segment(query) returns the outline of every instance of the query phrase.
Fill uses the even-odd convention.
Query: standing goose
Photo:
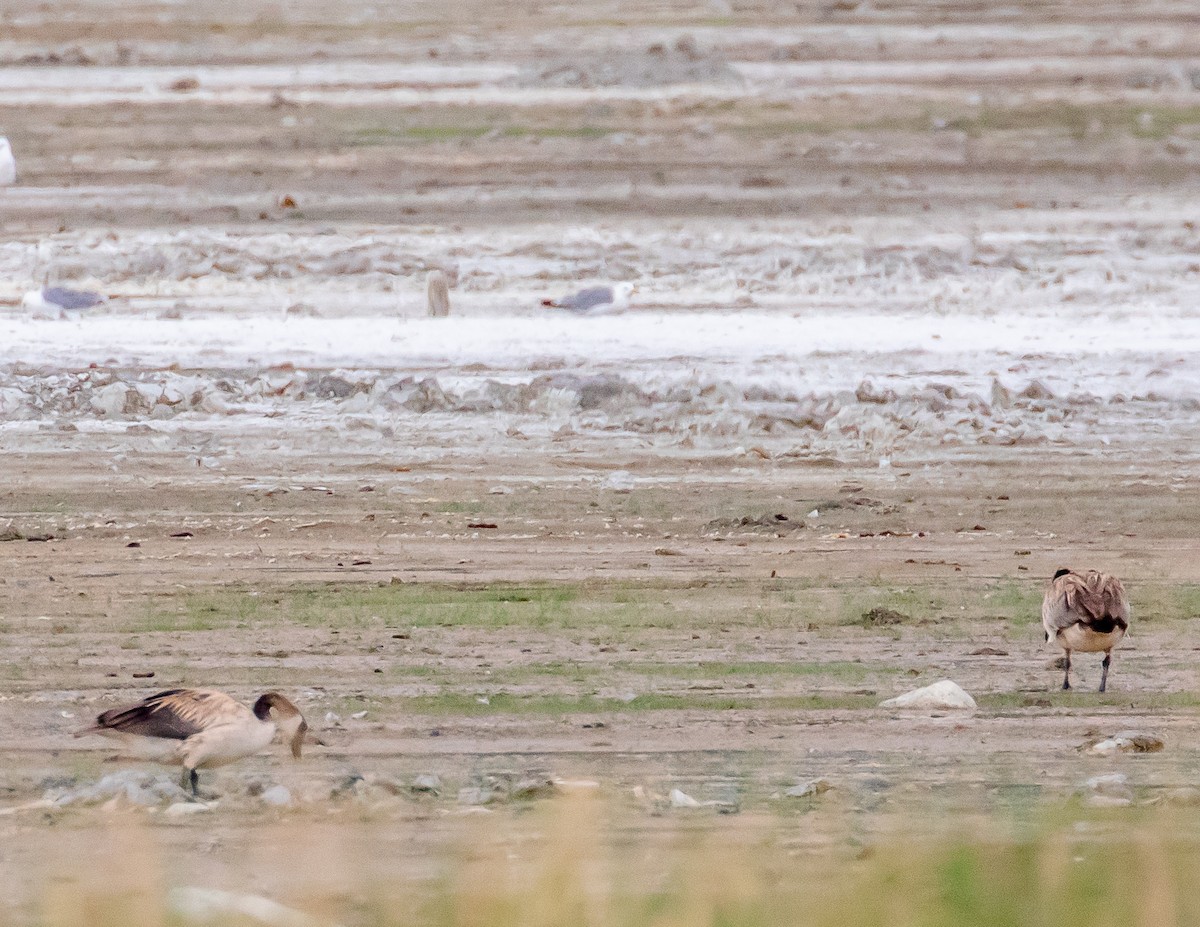
[[[1062,689],[1070,688],[1071,651],[1105,652],[1099,691],[1104,693],[1111,660],[1111,649],[1125,636],[1131,616],[1124,588],[1118,579],[1102,572],[1088,571],[1083,574],[1060,568],[1055,574],[1044,597],[1042,608],[1042,618],[1047,641],[1054,640],[1065,652],[1065,675]]]
[[[299,760],[308,726],[301,712],[285,696],[272,692],[260,696],[251,709],[222,692],[199,689],[175,689],[157,693],[134,705],[110,710],[99,714],[94,725],[76,732],[75,736],[93,733],[114,738],[162,763],[183,766],[181,786],[198,796],[198,769],[224,765],[257,753],[271,743],[278,730],[290,745],[293,756]]]

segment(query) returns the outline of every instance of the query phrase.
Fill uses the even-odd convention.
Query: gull
[[[7,186],[15,184],[17,179],[15,162],[9,141],[6,137],[0,136],[0,186]]]
[[[22,298],[22,306],[34,309],[53,309],[62,313],[79,311],[95,307],[107,301],[107,297],[96,292],[70,289],[65,287],[46,287],[28,292]]]
[[[1079,573],[1061,568],[1055,574],[1045,594],[1042,607],[1042,617],[1047,642],[1054,640],[1065,652],[1065,675],[1062,689],[1070,688],[1071,651],[1105,653],[1099,690],[1104,693],[1111,660],[1111,650],[1126,634],[1131,615],[1124,587],[1116,577],[1097,571]]]
[[[182,766],[181,786],[198,796],[198,769],[220,766],[256,754],[272,742],[277,732],[282,734],[296,760],[300,758],[308,726],[299,709],[280,693],[272,692],[260,696],[251,709],[224,693],[201,689],[174,689],[157,693],[136,704],[103,712],[97,716],[95,724],[74,733],[76,737],[94,733],[116,739],[140,754],[165,764]]]
[[[595,314],[619,311],[628,307],[632,293],[638,289],[634,283],[623,282],[610,287],[602,286],[587,288],[574,294],[557,299],[543,299],[541,305],[545,306],[564,309],[581,314]]]

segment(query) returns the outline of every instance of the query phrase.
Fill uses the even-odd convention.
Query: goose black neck
[[[253,714],[261,721],[270,721],[270,710],[273,704],[273,698],[268,694],[259,697],[253,707]]]

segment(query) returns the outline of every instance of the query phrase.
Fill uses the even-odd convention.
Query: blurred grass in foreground
[[[285,822],[264,825],[261,848],[244,861],[233,851],[221,863],[293,910],[273,920],[228,913],[198,917],[181,912],[166,887],[202,882],[160,858],[150,828],[135,826],[104,838],[109,845],[64,875],[71,861],[55,860],[60,874],[46,880],[35,922],[51,927],[139,927],[153,925],[270,923],[282,927],[335,924],[416,927],[753,927],[812,924],[816,927],[908,927],[1165,925],[1197,923],[1200,911],[1200,819],[1191,810],[1058,808],[1045,819],[1024,823],[992,817],[948,822],[944,837],[909,838],[902,826],[868,843],[813,841],[802,820],[785,822],[747,815],[730,817],[696,812],[659,818],[632,828],[620,810],[602,802],[572,799],[549,802],[533,812],[456,818],[444,859],[402,852],[390,859],[379,831],[368,827],[330,839],[320,824]],[[930,821],[913,822],[926,833]]]

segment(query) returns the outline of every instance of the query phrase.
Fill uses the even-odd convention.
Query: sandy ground
[[[0,544],[0,805],[9,809],[112,770],[104,743],[70,737],[94,712],[176,684],[293,694],[325,741],[298,765],[275,753],[207,777],[223,802],[208,813],[169,821],[138,811],[170,880],[287,894],[295,873],[245,862],[296,823],[322,847],[369,839],[397,877],[426,885],[463,826],[459,788],[531,775],[594,780],[638,828],[657,833],[669,788],[792,822],[798,806],[774,796],[797,780],[826,775],[836,789],[805,806],[799,847],[848,853],[904,821],[1064,802],[1087,776],[1120,769],[1146,801],[1195,779],[1197,710],[1190,624],[1200,613],[1197,347],[1200,48],[1188,4],[1147,7],[833,4],[783,11],[746,4],[456,5],[453,15],[393,4],[386,18],[349,3],[328,23],[319,4],[268,17],[238,6],[77,3],[8,13],[0,43],[0,130],[12,140],[22,182],[0,192],[0,395],[5,541]],[[1116,657],[1110,693],[1096,697],[1097,660],[1078,660],[1078,690],[1063,694],[1036,621],[1042,583],[1060,565],[1108,568],[1128,581],[1138,624]],[[106,836],[113,815],[94,809],[0,815],[0,876],[9,913],[27,920],[41,885]],[[639,283],[632,312],[600,320],[543,316],[539,298],[614,279]],[[46,280],[102,288],[113,301],[83,319],[30,318],[19,295]],[[981,702],[973,714],[908,714],[877,708],[883,697],[951,677]],[[1164,737],[1162,753],[1102,760],[1077,751],[1092,738],[1132,726]],[[436,266],[457,271],[451,320],[423,319],[423,273]],[[248,787],[284,782],[301,802],[289,813],[262,807]],[[409,798],[405,786],[423,772],[443,777],[441,797]],[[860,616],[875,604],[903,612],[901,624],[866,628]]]

